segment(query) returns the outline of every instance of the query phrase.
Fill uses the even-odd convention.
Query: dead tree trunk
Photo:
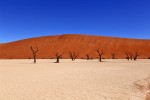
[[[90,58],[89,54],[86,54],[87,60],[91,59]]]
[[[59,55],[59,53],[56,53],[56,62],[54,63],[59,63],[59,60],[62,56],[62,54]]]
[[[102,60],[102,55],[104,54],[102,49],[100,52],[99,48],[97,49],[96,50],[97,54],[98,53],[100,63]]]
[[[77,54],[74,50],[74,52],[68,51],[69,56],[73,62],[78,56],[78,52]]]
[[[31,50],[33,55],[34,61],[35,64],[36,62],[36,55],[39,50],[37,46],[36,47],[35,45],[36,49],[35,51],[31,45]]]
[[[126,53],[126,58],[128,61],[133,59],[133,57],[132,53],[130,53],[126,52],[125,55]]]
[[[137,57],[140,56],[139,52],[137,51],[139,50],[135,51],[133,58],[135,60],[137,60]]]
[[[115,60],[116,55],[117,54],[113,53],[111,55],[113,60],[114,58]]]
[[[133,54],[130,54],[130,59],[133,60]]]
[[[137,60],[137,57],[140,56],[139,52],[137,51],[139,50],[136,51],[133,53],[130,52],[130,55],[127,51],[126,53],[126,57],[129,61],[129,59],[133,60]]]
[[[126,52],[125,54],[126,56],[126,58],[129,62],[130,57],[128,52]]]

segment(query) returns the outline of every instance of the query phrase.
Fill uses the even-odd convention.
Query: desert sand
[[[33,60],[31,59],[21,60],[0,60],[0,100],[146,100],[146,94],[147,90],[142,91],[135,86],[135,83],[148,77],[150,73],[150,60],[144,60],[130,61],[117,59],[115,60],[111,60],[105,59],[104,62],[98,62],[98,60],[87,60],[79,59],[72,61],[69,59],[61,59],[59,63],[53,63],[56,59],[38,59],[36,64],[32,64]]]
[[[87,35],[73,34],[66,34],[62,35],[50,36],[39,37],[22,40],[12,42],[8,43],[0,44],[0,58],[3,59],[9,58],[18,59],[25,59],[32,58],[31,46],[33,46],[37,45],[39,49],[39,51],[37,55],[37,58],[43,59],[44,58],[55,58],[55,56],[56,52],[63,53],[63,58],[69,58],[68,55],[68,51],[74,51],[79,53],[78,59],[85,58],[86,58],[86,54],[88,54],[93,58],[97,58],[97,54],[95,50],[98,48],[101,48],[99,49],[104,51],[104,53],[103,58],[107,58],[105,59],[112,58],[110,54],[114,53],[116,54],[116,58],[124,58],[126,57],[125,53],[126,51],[129,52],[134,53],[137,49],[141,55],[140,54],[139,58],[146,58],[150,57],[150,40],[138,39],[118,38],[114,37],[94,36]]]

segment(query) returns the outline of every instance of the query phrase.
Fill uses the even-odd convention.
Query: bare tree
[[[72,60],[73,62],[78,56],[78,52],[77,54],[74,50],[74,52],[68,51],[69,56]]]
[[[101,61],[102,57],[102,56],[104,53],[102,49],[101,51],[98,47],[98,49],[96,49],[96,53],[97,51],[99,58],[98,56],[100,63],[102,60]]]
[[[126,54],[126,58],[128,61],[133,59],[133,55],[130,51],[130,53],[128,52],[124,53]]]
[[[35,51],[34,49],[31,45],[31,50],[33,55],[34,61],[35,64],[36,62],[36,55],[39,50],[37,46],[36,47],[35,45],[36,49]]]
[[[115,51],[114,53],[111,53],[112,59],[115,59],[116,55]]]
[[[125,54],[126,56],[126,58],[129,62],[130,56],[129,58],[129,53],[127,52]]]
[[[137,60],[137,57],[141,55],[140,54],[138,50],[136,50],[133,56],[133,59],[136,60]]]
[[[86,54],[87,60],[91,59],[90,58],[89,54]]]
[[[127,53],[129,52],[124,53],[126,54],[126,57],[129,61],[129,59],[132,60],[137,60],[137,57],[141,55],[139,53],[137,49],[133,54],[133,52]]]
[[[62,54],[56,53],[56,62],[54,63],[59,63],[59,59],[62,58]]]
[[[133,59],[133,54],[131,53],[130,52],[129,56],[132,61]]]

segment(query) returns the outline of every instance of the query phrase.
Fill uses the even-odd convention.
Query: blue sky
[[[0,0],[0,43],[8,42],[17,40],[22,39],[33,37],[43,36],[59,34],[73,33],[82,34],[97,35],[118,37],[133,38],[150,39],[150,0]]]

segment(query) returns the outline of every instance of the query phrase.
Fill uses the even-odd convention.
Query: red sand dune
[[[74,51],[79,52],[79,57],[77,58],[86,58],[86,54],[88,54],[93,58],[97,58],[97,54],[95,50],[98,48],[103,49],[104,53],[103,57],[106,58],[111,58],[111,53],[115,52],[117,58],[125,58],[125,51],[134,52],[137,50],[142,54],[138,57],[141,58],[146,58],[150,57],[150,40],[134,39],[120,38],[110,37],[96,36],[68,34],[67,35],[49,36],[40,37],[27,39],[8,43],[0,44],[0,58],[25,58],[32,58],[32,53],[30,47],[33,46],[37,45],[39,49],[39,51],[37,55],[37,58],[55,58],[55,56],[56,52],[63,53],[63,58],[68,58],[68,51]]]

